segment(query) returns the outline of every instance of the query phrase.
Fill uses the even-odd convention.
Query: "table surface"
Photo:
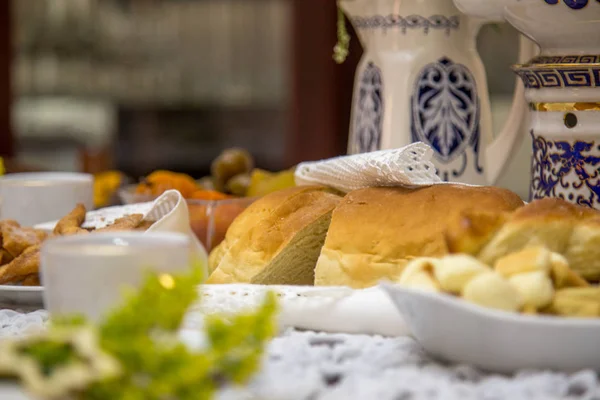
[[[431,359],[411,337],[386,338],[378,336],[318,333],[310,331],[285,330],[269,344],[262,370],[246,388],[228,389],[219,394],[219,400],[242,400],[249,399],[272,400],[339,400],[357,399],[402,400],[432,399],[457,400],[481,399],[486,400],[532,400],[575,399],[600,400],[600,387],[596,372],[584,370],[574,374],[567,374],[543,371],[522,371],[511,376],[484,373],[472,367],[463,365],[447,365]],[[20,335],[43,330],[47,319],[46,311],[21,312],[4,309],[0,311],[0,338]],[[28,398],[12,387],[0,386],[0,400],[23,400]]]

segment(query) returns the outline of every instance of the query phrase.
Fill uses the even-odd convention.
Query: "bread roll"
[[[229,228],[224,241],[210,254],[209,267],[213,271],[207,282],[216,284],[233,283],[312,285],[314,281],[314,268],[331,219],[331,213],[341,198],[323,187],[313,186],[304,186],[282,190],[268,195],[258,200],[238,216]]]
[[[547,198],[533,202],[511,214],[499,227],[494,226],[491,230],[495,231],[478,252],[472,253],[485,263],[493,266],[500,258],[528,247],[542,246],[555,253],[563,255],[566,259],[572,270],[588,280],[600,280],[600,212],[592,209],[572,204],[557,198]],[[459,229],[471,225],[482,225],[480,215],[472,214],[466,217],[470,222],[463,221],[452,233],[454,246],[453,251],[469,253],[469,248],[457,245],[475,240],[473,232],[466,229]]]
[[[443,233],[450,222],[459,218],[460,214],[466,210],[496,211],[512,211],[524,204],[516,194],[504,189],[488,187],[472,187],[456,185],[437,185],[431,187],[416,189],[394,188],[371,188],[354,191],[348,194],[334,211],[330,228],[316,267],[315,285],[342,285],[358,288],[374,286],[382,279],[398,280],[406,262],[415,257],[435,257],[447,254],[448,250]]]

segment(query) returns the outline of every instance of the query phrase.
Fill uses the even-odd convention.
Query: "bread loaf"
[[[235,283],[312,285],[314,281],[314,268],[331,219],[331,213],[341,198],[324,187],[312,186],[302,186],[279,191],[259,199],[237,217],[229,228],[224,240],[209,256],[209,269],[213,271],[206,283]]]
[[[316,266],[315,285],[342,285],[358,288],[374,286],[382,279],[398,279],[404,266],[411,258],[423,256],[429,257],[441,256],[448,253],[444,233],[450,222],[458,219],[463,211],[474,210],[498,212],[514,210],[524,204],[516,194],[507,190],[489,187],[471,187],[459,185],[438,185],[430,187],[417,189],[393,188],[371,188],[358,190],[348,194],[334,211],[328,234]]]
[[[589,208],[572,204],[557,198],[549,198],[535,201],[509,215],[503,215],[490,224],[494,217],[488,214],[468,212],[463,215],[459,223],[451,227],[447,234],[448,245],[452,252],[472,254],[488,265],[494,265],[500,258],[528,247],[542,246],[555,253],[563,255],[572,269],[588,280],[600,280],[600,212]],[[467,227],[480,226],[477,231]],[[471,246],[475,242],[481,243],[481,246]]]

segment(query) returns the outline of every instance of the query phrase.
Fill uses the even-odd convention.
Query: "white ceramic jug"
[[[454,0],[463,12],[482,17],[503,17],[516,28],[540,45],[541,51],[540,56],[514,68],[525,84],[525,93],[529,106],[531,123],[528,130],[532,137],[531,198],[559,197],[577,204],[600,209],[600,0]]]
[[[482,19],[469,17],[461,13],[450,0],[340,0],[339,5],[349,17],[359,36],[365,52],[356,74],[348,152],[352,154],[401,147],[415,141],[425,142],[435,150],[435,164],[443,180],[475,184],[493,184],[498,178],[519,141],[521,133],[526,123],[526,106],[521,82],[517,82],[511,114],[503,130],[495,139],[492,130],[491,110],[485,70],[476,48],[476,37],[483,23],[491,22],[492,18]],[[525,61],[535,54],[535,47],[528,39],[522,39],[520,61]]]

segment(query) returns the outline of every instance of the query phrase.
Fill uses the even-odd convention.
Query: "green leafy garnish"
[[[38,398],[61,399],[74,392],[79,392],[95,382],[118,376],[122,371],[118,361],[100,348],[96,331],[89,326],[75,326],[67,329],[54,327],[44,334],[32,336],[17,340],[3,340],[0,344],[0,375],[18,378],[28,390]]]
[[[80,360],[73,345],[69,343],[56,342],[50,341],[38,341],[40,342],[33,343],[17,350],[19,354],[36,359],[43,376],[50,376],[55,369],[61,366],[65,365],[74,360],[78,359]]]
[[[276,333],[274,316],[276,311],[276,297],[270,294],[261,308],[256,312],[226,318],[211,316],[206,318],[204,333],[207,345],[200,351],[191,350],[178,339],[178,332],[187,311],[198,298],[198,285],[202,279],[202,269],[195,266],[189,274],[179,276],[165,275],[150,275],[139,291],[129,293],[123,306],[113,312],[98,326],[93,326],[78,317],[53,320],[48,334],[37,338],[14,342],[16,350],[13,358],[0,358],[0,372],[18,377],[39,398],[62,398],[68,396],[83,400],[118,399],[132,400],[173,399],[211,399],[221,386],[229,383],[240,384],[246,382],[259,368],[265,343]],[[38,371],[31,380],[20,369],[11,367],[19,357]]]
[[[346,59],[349,53],[350,37],[347,30],[345,18],[343,11],[338,6],[337,13],[337,43],[334,48],[333,59],[339,64],[343,63]]]
[[[277,310],[275,294],[270,293],[260,310],[256,314],[237,315],[230,321],[214,316],[207,317],[206,326],[206,331],[209,341],[212,346],[212,365],[222,366],[220,370],[213,370],[213,375],[219,378],[231,381],[235,383],[242,383],[254,373],[262,355],[262,345],[275,334],[277,328],[273,318]]]

